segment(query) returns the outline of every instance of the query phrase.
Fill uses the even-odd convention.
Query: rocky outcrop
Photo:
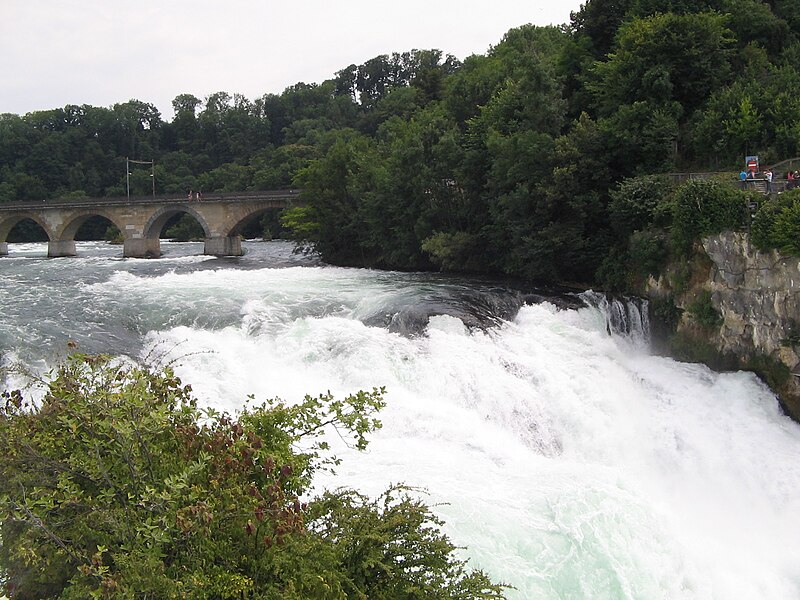
[[[705,239],[695,249],[695,256],[689,265],[672,265],[666,274],[658,280],[650,280],[646,292],[649,297],[664,302],[665,298],[684,311],[677,323],[677,334],[713,346],[719,354],[735,361],[737,366],[747,368],[753,363],[783,365],[792,373],[770,382],[788,414],[800,421],[800,258],[784,256],[775,251],[761,252],[751,246],[748,234],[743,232],[725,232]],[[696,306],[700,298],[709,301],[720,317],[712,323],[698,323]]]
[[[792,342],[800,333],[800,258],[782,256],[775,251],[761,252],[752,248],[747,234],[726,232],[703,240],[703,247],[713,264],[707,288],[712,292],[711,296],[723,319],[723,323],[718,333],[720,350],[743,356],[756,352],[777,358],[795,372],[800,364],[800,356]]]

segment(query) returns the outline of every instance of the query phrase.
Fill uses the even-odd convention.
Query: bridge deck
[[[198,200],[194,197],[190,200],[186,195],[174,194],[151,196],[143,196],[64,198],[45,199],[40,201],[17,201],[0,203],[0,211],[17,211],[21,209],[64,208],[80,208],[105,206],[138,205],[173,203],[217,202],[232,203],[270,201],[286,201],[299,200],[299,190],[288,190],[256,191],[218,193],[202,193],[202,200]]]

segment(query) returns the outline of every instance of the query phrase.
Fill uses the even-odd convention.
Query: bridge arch
[[[238,220],[228,224],[228,228],[224,235],[230,237],[238,237],[236,236],[246,237],[245,232],[253,229],[255,224],[263,219],[267,215],[271,213],[278,213],[285,209],[282,207],[259,207],[238,218]]]
[[[65,223],[57,233],[57,239],[61,241],[74,241],[76,235],[82,226],[90,219],[94,217],[101,217],[107,220],[115,226],[124,235],[124,224],[118,219],[116,215],[109,211],[95,209],[83,211],[72,215],[70,219]]]
[[[203,215],[192,207],[184,204],[175,206],[163,207],[155,211],[147,221],[143,229],[143,236],[145,239],[158,240],[164,227],[171,218],[180,213],[186,213],[193,217],[201,227],[206,237],[210,236],[211,229]]]
[[[212,230],[207,219],[200,210],[184,203],[170,205],[162,206],[149,213],[140,229],[131,231],[124,231],[124,256],[129,257],[151,258],[161,256],[160,241],[161,232],[170,219],[180,214],[187,214],[197,221],[204,233],[207,246]]]
[[[21,222],[27,220],[31,220],[43,229],[49,240],[56,239],[54,233],[47,225],[47,223],[36,214],[27,212],[22,212],[9,215],[5,218],[0,219],[0,243],[7,243],[8,236],[15,226]]]

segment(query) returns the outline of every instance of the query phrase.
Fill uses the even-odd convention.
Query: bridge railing
[[[62,207],[79,208],[84,206],[89,207],[94,207],[106,205],[114,205],[137,204],[142,205],[168,202],[172,203],[219,202],[241,202],[265,200],[286,200],[299,199],[299,190],[295,189],[280,190],[201,193],[199,200],[194,192],[191,198],[183,194],[174,194],[139,196],[56,198],[51,198],[34,201],[13,201],[0,203],[0,211],[7,210],[16,210],[29,208],[38,209],[45,207]]]
[[[680,184],[690,180],[696,180],[720,178],[722,177],[731,176],[731,171],[724,171],[722,172],[682,172],[668,173],[662,174],[673,184]]]

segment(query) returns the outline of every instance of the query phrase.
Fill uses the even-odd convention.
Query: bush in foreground
[[[233,417],[198,408],[189,386],[183,386],[171,371],[124,366],[108,358],[74,355],[52,377],[41,402],[31,403],[18,391],[4,391],[0,408],[0,577],[9,598],[164,598],[331,599],[502,598],[501,588],[479,571],[468,571],[428,508],[397,485],[373,501],[353,491],[340,490],[303,502],[315,470],[335,466],[336,458],[326,456],[325,429],[334,428],[360,450],[367,446],[366,434],[381,425],[374,415],[384,405],[382,389],[359,393],[339,401],[326,394],[289,407],[276,399]]]

